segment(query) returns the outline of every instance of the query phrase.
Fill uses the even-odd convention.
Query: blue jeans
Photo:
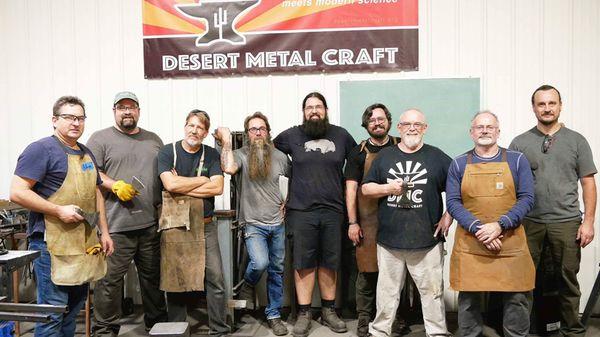
[[[34,269],[37,285],[37,304],[63,305],[67,305],[68,313],[52,313],[50,322],[44,323],[36,323],[35,332],[35,337],[72,337],[75,333],[75,321],[76,317],[85,304],[89,283],[77,286],[63,286],[55,285],[51,280],[51,262],[50,255],[47,249],[46,242],[40,237],[30,237],[29,250],[34,250],[41,251],[41,256],[34,261]]]
[[[267,270],[267,286],[268,304],[265,310],[266,319],[279,318],[282,304],[283,288],[283,276],[285,249],[285,232],[284,225],[280,224],[276,225],[263,225],[247,224],[245,228],[245,241],[250,260],[245,273],[244,278],[246,282],[253,286],[258,283],[264,271]]]

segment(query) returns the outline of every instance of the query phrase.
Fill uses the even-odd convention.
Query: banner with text
[[[146,78],[158,78],[239,75],[265,75],[279,73],[343,72],[361,71],[404,70],[412,71],[418,69],[418,0],[195,0],[143,0],[144,66]]]

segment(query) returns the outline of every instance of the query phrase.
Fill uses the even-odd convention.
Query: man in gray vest
[[[160,138],[154,133],[143,129],[137,126],[140,114],[139,100],[134,93],[125,91],[117,94],[113,102],[113,110],[115,125],[96,132],[89,139],[87,145],[95,156],[103,183],[106,209],[110,233],[115,245],[115,253],[108,258],[108,268],[106,276],[96,283],[94,291],[94,336],[117,336],[120,330],[121,306],[123,294],[123,278],[133,260],[136,263],[143,305],[145,326],[149,330],[156,322],[167,321],[164,294],[159,288],[160,236],[157,232],[157,206],[160,202],[160,190],[156,170],[157,154],[163,144]],[[132,184],[135,180],[139,185],[137,190]]]
[[[267,286],[268,304],[265,310],[268,325],[276,336],[286,335],[288,331],[281,319],[280,311],[283,297],[283,277],[285,246],[285,229],[283,223],[283,210],[284,200],[279,187],[279,176],[288,176],[290,168],[289,160],[285,154],[274,148],[270,135],[270,127],[267,117],[258,111],[245,119],[244,126],[248,142],[242,149],[232,150],[230,130],[223,127],[217,129],[215,138],[222,142],[221,163],[224,172],[232,175],[237,174],[240,203],[238,217],[240,224],[245,226],[245,241],[250,261],[246,269],[239,299],[247,299],[247,308],[253,308],[254,287],[259,281],[265,270],[267,271]]]

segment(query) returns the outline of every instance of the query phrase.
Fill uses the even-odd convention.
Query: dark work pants
[[[225,295],[225,286],[221,256],[218,238],[218,230],[216,221],[205,225],[206,254],[205,263],[205,280],[204,280],[206,295],[210,334],[213,335],[222,335],[230,332],[230,328],[227,324],[227,301]],[[188,304],[195,302],[193,296],[200,296],[199,292],[183,292],[179,293],[171,292],[167,292],[168,320],[171,322],[185,322],[187,319],[187,308]]]
[[[544,246],[549,245],[552,257],[554,270],[560,273],[559,294],[559,298],[561,318],[561,326],[560,331],[563,336],[579,336],[583,337],[585,334],[585,328],[579,318],[579,307],[581,294],[577,277],[580,266],[581,254],[581,249],[576,239],[577,232],[581,222],[580,220],[560,223],[539,223],[527,220],[524,220],[523,224],[526,232],[529,249],[536,269],[539,265]],[[528,296],[532,301],[532,295]]]
[[[528,336],[529,328],[529,305],[527,297],[528,292],[502,292],[503,312],[503,332],[505,337],[524,337]],[[483,321],[481,311],[481,303],[484,292],[466,292],[460,291],[458,298],[458,320],[460,335],[463,337],[478,337],[483,336]]]
[[[119,321],[122,315],[123,277],[129,268],[130,262],[134,261],[137,269],[144,312],[144,323],[147,328],[151,328],[155,323],[167,320],[165,299],[164,294],[159,288],[160,274],[160,236],[156,225],[147,228],[125,232],[111,234],[115,250],[113,254],[107,258],[107,272],[104,278],[97,282],[94,291],[94,336],[117,336],[120,329]]]

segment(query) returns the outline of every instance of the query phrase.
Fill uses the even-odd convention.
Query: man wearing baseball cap
[[[157,171],[157,155],[164,142],[154,133],[143,129],[137,126],[140,114],[139,100],[134,93],[127,91],[116,93],[113,103],[114,126],[95,132],[90,138],[87,145],[96,157],[103,184],[106,210],[109,226],[109,232],[114,241],[115,253],[107,259],[108,269],[105,277],[97,282],[94,292],[94,336],[118,336],[120,327],[123,278],[132,260],[136,263],[145,317],[144,322],[148,330],[157,322],[167,321],[164,293],[159,290],[160,270],[160,235],[157,231],[157,207],[160,203],[160,188]]]

